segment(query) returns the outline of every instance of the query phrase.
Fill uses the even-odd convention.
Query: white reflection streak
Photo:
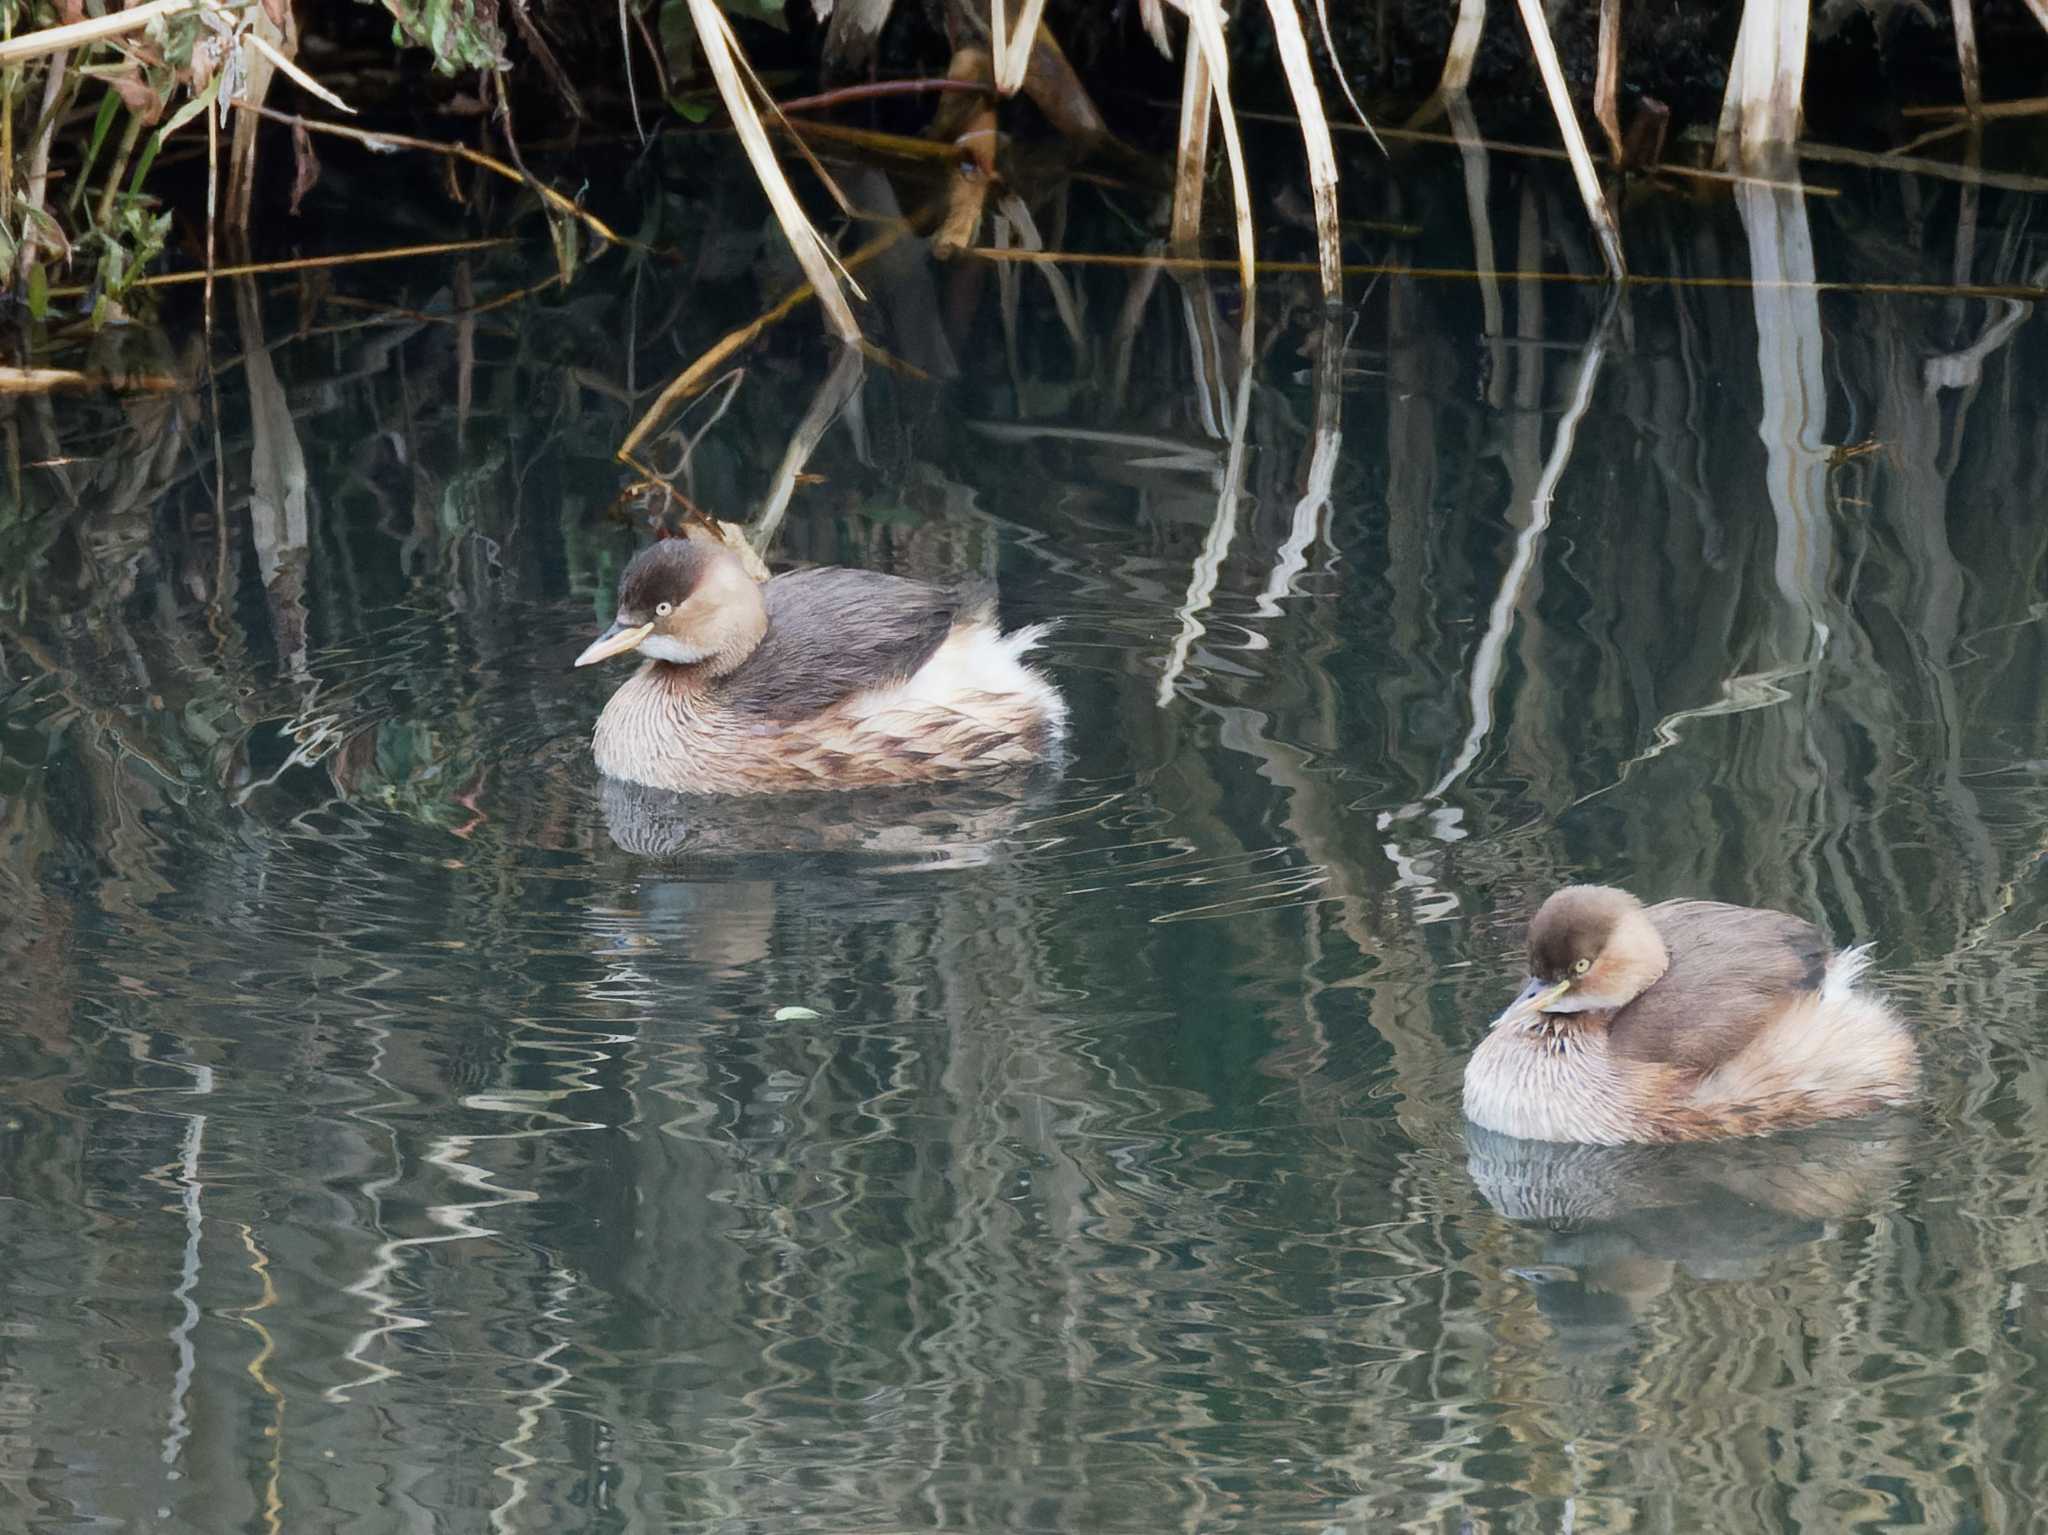
[[[439,1136],[424,1160],[447,1171],[461,1187],[497,1196],[464,1203],[443,1203],[427,1207],[426,1217],[443,1230],[429,1235],[395,1238],[379,1243],[367,1273],[343,1292],[369,1301],[375,1323],[354,1335],[343,1358],[363,1371],[358,1378],[332,1386],[323,1394],[328,1402],[348,1402],[352,1390],[396,1377],[396,1369],[368,1357],[370,1350],[386,1337],[429,1326],[428,1320],[405,1313],[387,1282],[410,1251],[472,1238],[497,1237],[497,1228],[478,1225],[472,1216],[497,1207],[536,1201],[540,1196],[532,1190],[503,1188],[493,1182],[491,1172],[466,1160],[475,1144],[558,1133],[552,1128],[485,1136]]]
[[[797,481],[813,452],[859,388],[864,373],[862,352],[849,346],[842,351],[792,435],[771,481],[771,488],[747,535],[756,553],[765,555],[789,506]]]
[[[1235,534],[1243,471],[1252,377],[1249,367],[1241,372],[1231,424],[1229,453],[1223,471],[1216,513],[1194,566],[1187,594],[1178,611],[1181,627],[1173,645],[1156,695],[1159,708],[1172,703],[1177,682],[1186,665],[1193,643],[1206,631],[1199,615],[1207,609]]]
[[[509,1484],[505,1499],[490,1511],[490,1524],[493,1531],[513,1530],[510,1516],[526,1499],[530,1490],[525,1472],[539,1462],[528,1450],[544,1414],[553,1407],[557,1392],[575,1378],[572,1371],[553,1362],[555,1356],[569,1346],[568,1338],[558,1338],[529,1361],[537,1367],[551,1372],[549,1378],[516,1395],[526,1399],[518,1411],[516,1431],[498,1446],[510,1457],[510,1463],[496,1467],[493,1474]],[[553,1286],[553,1304],[541,1313],[543,1323],[565,1324],[569,1297],[574,1281],[567,1275],[556,1274]]]
[[[1782,597],[1808,624],[1811,641],[1804,658],[1817,661],[1826,648],[1830,630],[1821,613],[1822,594],[1832,559],[1832,532],[1826,514],[1827,447],[1821,439],[1825,418],[1824,350],[1810,230],[1803,192],[1769,188],[1746,182],[1735,186],[1736,203],[1748,240],[1762,397],[1758,432],[1767,455],[1767,488],[1778,529],[1773,574]]]
[[[201,1274],[201,1239],[203,1228],[202,1189],[199,1173],[207,1115],[195,1113],[185,1117],[187,1122],[179,1167],[182,1206],[186,1232],[180,1283],[174,1293],[181,1306],[181,1316],[170,1336],[178,1361],[172,1387],[171,1409],[161,1459],[176,1477],[175,1464],[181,1446],[190,1433],[188,1400],[197,1361],[192,1336],[201,1314],[193,1297]],[[214,1076],[211,1066],[175,1062],[193,1074],[192,1096],[204,1096],[213,1092]]]
[[[331,1386],[323,1395],[328,1402],[347,1402],[353,1390],[396,1377],[399,1371],[369,1357],[371,1350],[387,1337],[428,1326],[427,1320],[405,1313],[389,1282],[409,1251],[473,1237],[495,1237],[498,1230],[474,1223],[473,1214],[501,1206],[536,1201],[536,1191],[499,1187],[487,1170],[465,1160],[474,1145],[601,1127],[596,1123],[549,1111],[544,1104],[598,1088],[591,1070],[572,1061],[567,1069],[570,1086],[563,1089],[483,1092],[466,1095],[460,1102],[465,1109],[518,1113],[543,1121],[538,1128],[476,1136],[445,1136],[436,1140],[424,1160],[451,1173],[459,1186],[497,1196],[461,1204],[444,1203],[427,1207],[427,1218],[445,1230],[425,1236],[390,1238],[377,1244],[370,1267],[343,1292],[369,1302],[373,1323],[354,1334],[342,1357],[361,1371],[355,1379]],[[364,1184],[364,1193],[375,1203],[402,1177],[402,1158],[395,1155],[392,1176]],[[381,1062],[381,1031],[377,1058],[370,1075],[388,1088],[374,1067]],[[615,1043],[626,1036],[599,1036],[593,1044]]]
[[[1585,349],[1571,398],[1560,420],[1552,448],[1530,502],[1528,520],[1517,537],[1514,552],[1489,613],[1488,626],[1474,657],[1469,696],[1472,723],[1460,754],[1424,799],[1439,799],[1477,760],[1494,721],[1494,700],[1514,620],[1549,523],[1555,489],[1569,461],[1577,429],[1589,408],[1604,355],[1612,307],[1611,300]],[[1405,813],[1420,811],[1417,805]]]
[[[1275,564],[1256,606],[1259,617],[1280,617],[1279,599],[1292,594],[1292,582],[1307,568],[1307,553],[1323,526],[1324,517],[1333,498],[1334,479],[1342,451],[1340,381],[1344,350],[1356,328],[1356,316],[1350,329],[1340,338],[1333,322],[1322,326],[1316,360],[1311,453],[1303,483],[1303,493],[1294,508],[1289,535],[1277,554]]]

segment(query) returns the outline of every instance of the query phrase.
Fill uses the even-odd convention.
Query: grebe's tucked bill
[[[1527,984],[1476,1049],[1464,1073],[1464,1112],[1473,1124],[1524,1139],[1609,1144],[1691,1141],[1787,1130],[1903,1104],[1915,1095],[1920,1071],[1913,1036],[1880,998],[1855,989],[1868,963],[1863,949],[1836,952],[1818,927],[1785,913],[1696,900],[1672,900],[1647,907],[1623,890],[1570,885],[1546,899],[1529,927]]]

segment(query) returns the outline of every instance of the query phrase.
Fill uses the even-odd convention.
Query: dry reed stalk
[[[1458,11],[1444,66],[1435,92],[1410,119],[1409,128],[1419,128],[1443,114],[1448,101],[1466,95],[1484,25],[1487,0],[1459,0]]]
[[[1273,23],[1283,69],[1301,126],[1312,191],[1324,301],[1334,306],[1342,301],[1341,246],[1337,192],[1337,165],[1330,131],[1315,81],[1313,65],[1294,0],[1267,0],[1267,7]]]
[[[1338,61],[1338,55],[1329,21],[1327,0],[1314,0],[1316,15],[1326,52],[1331,62],[1331,70],[1340,88],[1358,121],[1373,138],[1376,146],[1385,154],[1385,146],[1356,97]]]
[[[1250,194],[1242,145],[1230,93],[1228,52],[1223,33],[1224,15],[1221,0],[1183,0],[1189,23],[1188,50],[1200,51],[1217,120],[1221,128],[1232,181],[1243,302],[1240,341],[1240,354],[1248,364],[1255,349],[1256,250]],[[1184,163],[1178,169],[1176,204],[1176,232],[1180,224],[1178,190],[1190,173]],[[1184,122],[1182,132],[1182,150],[1187,148],[1191,137]],[[1210,105],[1206,101],[1197,111],[1206,120]],[[1183,112],[1188,106],[1184,93]]]
[[[1474,259],[1479,275],[1483,330],[1492,364],[1489,374],[1489,402],[1499,408],[1507,381],[1506,356],[1503,344],[1504,312],[1498,278],[1495,274],[1497,260],[1488,199],[1490,176],[1488,151],[1479,136],[1470,99],[1462,95],[1452,98],[1447,105],[1450,122],[1458,139],[1465,180],[1468,215],[1473,234]]]
[[[742,541],[750,545],[753,552],[764,557],[784,517],[800,475],[817,446],[859,388],[864,374],[863,356],[856,348],[843,349],[790,438],[761,508]]]
[[[149,0],[143,4],[126,10],[35,31],[0,42],[0,63],[49,55],[141,30],[160,17],[203,7],[218,0]]]
[[[2028,193],[2048,193],[2048,177],[2021,173],[1985,171],[1974,166],[1892,152],[1876,153],[1802,140],[1795,148],[1799,159],[1892,171],[1897,173],[1950,180],[1964,184]]]
[[[345,100],[299,68],[292,60],[272,43],[259,31],[253,27],[243,36],[273,67],[283,72],[303,89],[337,109],[354,116],[356,111]]]
[[[934,77],[867,82],[841,87],[804,97],[776,100],[775,107],[779,114],[814,112],[890,97],[936,93],[988,94],[992,87],[976,80]]]
[[[1022,0],[1014,27],[1006,26],[1006,0],[990,0],[992,46],[994,51],[994,80],[998,92],[1005,97],[1013,96],[1023,85],[1045,6],[1045,0]]]
[[[1608,141],[1610,156],[1618,167],[1624,158],[1622,137],[1618,119],[1618,81],[1620,62],[1620,0],[1600,0],[1594,107],[1595,117]]]
[[[807,282],[749,323],[727,334],[669,383],[633,427],[614,454],[620,460],[653,475],[632,456],[672,408],[700,390],[724,361],[813,297],[816,290]],[[890,226],[845,259],[843,266],[849,271],[858,269],[896,244],[909,230],[907,225]]]
[[[1748,171],[1784,172],[1799,136],[1809,17],[1809,0],[1746,0],[1717,131],[1716,160],[1721,165]]]
[[[230,104],[241,110],[314,133],[347,138],[380,153],[401,147],[435,153],[478,166],[532,190],[556,211],[577,219],[607,243],[638,247],[569,198],[502,161],[467,146],[385,132],[377,132],[305,118],[237,97]]]
[[[1175,181],[1169,240],[1176,251],[1187,252],[1199,244],[1206,185],[1212,94],[1204,55],[1191,44],[1184,53],[1182,89],[1175,162]]]
[[[177,392],[186,386],[174,375],[144,374],[120,376],[64,369],[0,366],[0,395],[41,394],[60,392],[149,393],[157,394]]]
[[[1839,189],[1809,185],[1799,180],[1687,166],[1663,161],[1653,167],[1657,174],[1731,184],[1749,184],[1774,189],[1797,190],[1809,196],[1832,197],[1840,195]],[[1375,139],[1459,145],[1462,141],[1454,134],[1409,127],[1362,129],[1341,121],[1330,124],[1333,132],[1352,133],[1369,130]],[[1570,155],[1563,149],[1482,138],[1481,145],[1489,151],[1520,156],[1569,161]],[[1237,115],[1243,121],[1293,123],[1293,118],[1279,114],[1240,109]],[[1949,108],[1928,108],[1928,112],[1957,110]],[[1434,115],[1443,115],[1444,105],[1437,106]]]
[[[787,242],[820,302],[833,333],[850,344],[859,341],[861,333],[842,283],[851,281],[809,221],[781,169],[757,109],[742,78],[738,45],[714,0],[687,0],[701,51],[746,154]]]
[[[2048,95],[1985,103],[1981,103],[1976,114],[1987,119],[2048,114]],[[1970,115],[1968,108],[1951,105],[1902,106],[1898,111],[1901,117],[1953,117]]]
[[[784,118],[776,124],[796,136],[842,143],[870,153],[888,155],[916,161],[951,161],[958,153],[951,143],[857,128],[841,124],[816,121],[796,121]]]
[[[2048,282],[1992,282],[1952,283],[1859,280],[1761,281],[1746,276],[1629,274],[1621,285],[1642,288],[1751,290],[1761,287],[1807,287],[1816,292],[2048,302]],[[991,262],[1045,263],[1135,269],[1155,268],[1171,272],[1235,271],[1235,259],[1061,251],[1038,252],[977,246],[967,254]],[[1433,281],[1473,281],[1485,275],[1475,269],[1388,263],[1345,263],[1345,277],[1386,277]],[[1603,273],[1516,269],[1496,272],[1493,276],[1523,282],[1584,286],[1611,282]],[[1259,270],[1266,274],[1318,272],[1317,262],[1269,260],[1259,263]]]
[[[209,102],[204,112],[208,131],[206,218],[206,262],[204,272],[203,305],[203,331],[210,353],[213,331],[214,289],[216,261],[216,216],[218,201],[218,161],[219,115]]]
[[[1971,0],[1950,0],[1961,83],[1966,113],[1974,119],[1980,116],[1982,108],[1981,79]]]
[[[48,167],[52,140],[57,126],[59,101],[65,89],[69,51],[58,51],[49,57],[41,108],[36,119],[37,135],[29,153],[28,171],[23,202],[31,216],[23,220],[18,272],[25,281],[35,263],[35,255],[39,244],[36,220],[42,216],[47,187]]]
[[[326,256],[259,262],[249,262],[212,267],[207,270],[154,274],[135,279],[133,287],[164,287],[223,278],[266,275],[317,270],[348,265],[499,248],[520,243],[509,237],[484,238],[385,248]],[[80,297],[89,290],[81,284],[50,288],[51,297]]]
[[[1518,0],[1518,5],[1543,82],[1557,120],[1577,186],[1602,249],[1609,276],[1618,280],[1626,275],[1618,229],[1599,182],[1573,108],[1540,0]]]
[[[1074,347],[1077,359],[1085,361],[1088,351],[1079,297],[1063,273],[1055,265],[1038,268],[1047,281],[1056,312]],[[1044,241],[1026,202],[1015,193],[1005,191],[998,200],[999,215],[1015,231],[1022,248],[1029,250],[1044,250]]]

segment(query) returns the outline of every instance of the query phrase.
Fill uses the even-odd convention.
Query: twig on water
[[[220,278],[269,275],[383,261],[499,248],[519,243],[507,237],[487,238],[395,247],[322,256],[216,266],[202,270],[148,275],[134,280],[133,287],[171,286]],[[51,297],[78,297],[89,291],[83,284],[50,288]]]
[[[379,152],[410,148],[472,163],[517,184],[529,187],[553,209],[578,220],[608,243],[639,249],[637,243],[622,236],[568,197],[500,160],[467,146],[386,132],[377,132],[302,117],[257,104],[238,97],[231,104],[261,117],[319,133],[351,139]]]
[[[857,84],[809,96],[775,102],[777,109],[784,113],[821,111],[878,98],[938,92],[949,92],[994,95],[994,87],[977,81],[942,78],[918,78]]]

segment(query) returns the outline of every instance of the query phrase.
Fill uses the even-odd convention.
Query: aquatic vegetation
[[[88,0],[3,0],[0,12],[0,291],[16,291],[37,318],[79,300],[97,325],[123,318],[145,276],[171,259],[219,265],[221,241],[260,237],[259,151],[284,147],[272,119],[290,127],[292,209],[321,174],[314,141],[344,125],[267,106],[280,77],[331,113],[413,111],[408,60],[421,58],[444,82],[433,99],[448,114],[480,118],[483,144],[356,130],[362,143],[455,155],[516,180],[542,201],[564,280],[574,275],[583,231],[616,243],[590,216],[573,181],[558,187],[524,153],[555,122],[648,135],[650,113],[700,123],[717,103],[834,335],[860,340],[859,287],[804,183],[813,180],[844,219],[856,216],[813,147],[834,132],[815,115],[907,91],[938,95],[924,137],[955,169],[933,229],[942,252],[966,251],[1019,224],[1001,197],[1031,179],[1017,166],[1030,133],[1010,103],[1029,99],[1069,157],[1111,177],[1172,186],[1171,243],[1189,251],[1204,231],[1204,194],[1221,150],[1242,282],[1250,292],[1258,200],[1281,192],[1268,171],[1254,177],[1243,142],[1249,96],[1284,91],[1301,143],[1321,284],[1332,303],[1344,292],[1336,132],[1368,123],[1362,86],[1403,110],[1381,38],[1326,0],[1271,0],[1229,12],[1220,0],[1139,0],[1130,25],[1034,0],[946,0],[944,35],[890,0],[790,7],[788,0],[624,0],[615,8],[533,0],[392,0],[299,13],[287,0],[156,0],[119,10]],[[1690,126],[1632,83],[1621,0],[1589,0],[1580,12],[1517,0],[1516,14],[1610,275],[1627,270],[1618,227],[1579,117],[1590,112],[1615,167],[1659,164],[1669,132]],[[1833,9],[1808,24],[1808,6],[1748,0],[1729,59],[1697,61],[1727,77],[1712,137],[1723,169],[1782,179],[1795,162],[1808,54],[1841,31]],[[1181,60],[1175,130],[1133,147],[1116,133],[1093,94],[1129,75],[1132,49]],[[1416,119],[1467,116],[1470,81],[1488,31],[1487,0],[1459,0],[1435,86]],[[1973,6],[1959,2],[1944,26],[1957,54],[1964,128],[2034,108],[1986,99]],[[886,31],[898,40],[889,56],[919,72],[783,101],[792,73],[840,78],[878,63]],[[1591,60],[1560,53],[1559,34],[1580,35],[1587,16],[1598,36]],[[748,59],[766,41],[777,57],[772,90]],[[180,161],[205,164],[204,178],[161,173]],[[1115,117],[1150,116],[1141,103],[1118,99]],[[1673,29],[1674,47],[1703,48],[1705,37]]]

